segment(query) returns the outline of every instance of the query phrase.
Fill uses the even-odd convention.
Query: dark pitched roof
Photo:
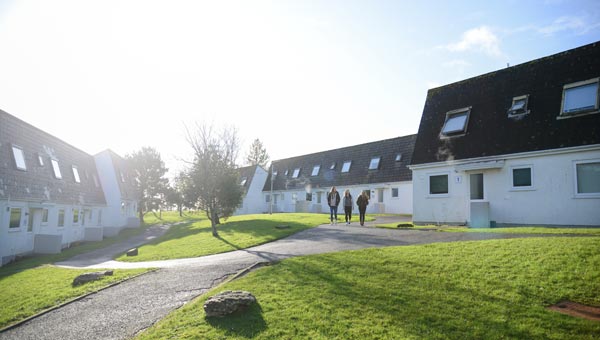
[[[405,136],[331,150],[280,160],[273,161],[272,166],[277,172],[273,182],[273,190],[284,190],[305,188],[308,184],[313,188],[328,188],[332,186],[342,186],[389,182],[408,181],[412,180],[412,173],[407,167],[411,159],[416,135]],[[373,157],[381,157],[378,170],[369,170],[369,165]],[[340,172],[345,161],[352,161],[350,169],[347,173]],[[271,188],[271,173],[269,174],[263,190],[268,192]],[[317,165],[321,166],[317,176],[312,176],[313,168]],[[298,178],[293,178],[294,169],[301,169]],[[397,154],[401,154],[401,161],[395,161]],[[329,168],[335,163],[334,169]],[[287,169],[288,175],[284,175]]]
[[[43,131],[5,112],[0,109],[0,199],[19,200],[38,202],[49,202],[67,204],[94,204],[106,205],[105,198],[99,181],[94,158],[90,155]],[[22,148],[27,169],[23,171],[16,168],[13,155],[12,144]],[[62,179],[55,179],[50,158],[58,160]],[[76,166],[80,177],[80,183],[75,182],[72,166]],[[39,165],[38,156],[42,156],[44,165]]]
[[[457,159],[464,159],[596,144],[600,143],[600,114],[583,115],[567,119],[557,119],[561,109],[563,85],[600,77],[600,41],[585,46],[466,80],[429,90],[423,111],[413,157],[412,164],[420,164]],[[471,106],[466,135],[440,139],[440,132],[444,124],[447,111]],[[520,119],[508,118],[507,110],[511,107],[513,98],[522,95],[529,95],[528,109],[531,111]]]

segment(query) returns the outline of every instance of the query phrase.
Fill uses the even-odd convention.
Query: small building
[[[429,90],[426,99],[410,168],[413,172],[413,221],[418,224],[456,224],[480,227],[519,225],[600,226],[600,111],[599,107],[600,43],[597,42],[561,53]]]
[[[252,166],[242,167],[238,169],[240,177],[240,184],[243,188],[244,192],[242,203],[235,212],[234,215],[255,214],[264,212],[263,194],[262,190],[268,176],[268,172],[259,165],[254,165]]]
[[[264,198],[263,212],[299,212],[328,213],[327,194],[334,185],[341,195],[348,189],[355,200],[362,191],[366,191],[371,198],[367,213],[379,213],[412,214],[412,173],[407,167],[411,160],[416,135],[409,135],[321,152],[273,161],[263,189]],[[343,215],[343,208],[340,202],[339,212]]]

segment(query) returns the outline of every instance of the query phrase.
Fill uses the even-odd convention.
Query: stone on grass
[[[138,248],[133,248],[129,250],[126,253],[127,256],[137,256],[138,254]]]
[[[250,293],[246,291],[226,291],[211,297],[205,302],[203,307],[207,317],[214,317],[212,316],[221,317],[234,313],[234,312],[243,310],[252,304],[256,302],[256,298]]]
[[[93,281],[98,280],[105,276],[110,276],[114,275],[112,270],[109,271],[93,272],[81,274],[74,279],[72,283],[73,286],[77,286],[89,282]]]

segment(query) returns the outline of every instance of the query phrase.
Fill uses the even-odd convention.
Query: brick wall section
[[[92,156],[45,132],[5,112],[0,109],[0,200],[15,200],[75,205],[102,205],[106,204],[103,192],[100,184],[96,187],[94,177],[98,178],[95,162]],[[12,150],[13,144],[23,148],[27,170],[23,171],[16,168]],[[62,179],[55,179],[50,158],[58,159]],[[73,164],[78,168],[80,183],[75,182],[72,168]],[[43,157],[44,165],[40,166],[38,160],[38,154]]]

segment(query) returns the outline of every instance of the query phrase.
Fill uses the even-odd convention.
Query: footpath
[[[482,233],[452,233],[372,228],[368,222],[364,228],[355,223],[349,226],[342,223],[335,225],[322,225],[264,245],[215,255],[186,259],[132,263],[125,263],[111,260],[114,256],[157,237],[166,231],[167,226],[151,228],[144,234],[106,248],[77,256],[55,265],[74,268],[104,269],[143,268],[158,268],[158,270],[139,276],[85,297],[32,319],[0,334],[0,339],[129,339],[164,317],[170,312],[209,290],[227,279],[260,263],[279,261],[289,257],[366,248],[458,241],[522,237],[526,235]],[[405,222],[403,218],[392,219],[383,216],[378,222]]]

